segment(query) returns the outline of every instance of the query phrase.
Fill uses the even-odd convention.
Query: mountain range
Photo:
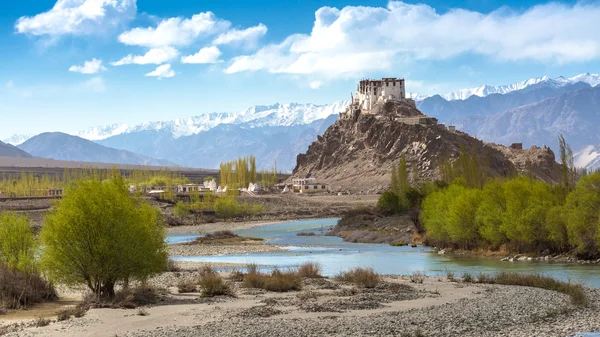
[[[36,157],[60,160],[90,162],[99,162],[121,164],[156,165],[157,166],[175,166],[177,165],[166,160],[159,160],[127,151],[107,147],[79,137],[57,132],[45,133],[35,136],[18,146],[21,152],[30,154]]]
[[[15,157],[28,158],[32,156],[28,153],[10,144],[6,144],[6,143],[0,141],[0,157]]]
[[[251,154],[256,155],[258,168],[270,168],[275,161],[280,170],[289,171],[296,166],[296,154],[304,152],[313,141],[335,122],[338,112],[342,112],[349,102],[341,101],[326,105],[302,104],[293,103],[256,106],[235,113],[210,113],[168,121],[149,122],[138,125],[115,124],[91,128],[77,133],[80,137],[110,148],[129,151],[129,156],[141,155],[140,160],[149,162],[154,158],[161,158],[180,165],[195,167],[216,168],[220,162]],[[600,75],[587,73],[568,78],[562,77],[553,78],[541,77],[503,86],[481,86],[477,88],[465,89],[444,95],[416,96],[418,109],[485,141],[506,144],[520,142],[527,146],[534,145],[548,145],[556,151],[558,134],[564,134],[577,155],[577,163],[588,167],[600,167],[600,160],[585,160],[600,152],[600,140],[597,135],[599,105],[596,92],[600,89]],[[85,152],[76,147],[62,147],[55,149],[38,142],[39,150],[30,145],[21,148],[31,150],[33,155],[49,158],[62,159],[67,158],[69,152],[79,149],[79,157]],[[28,139],[27,135],[15,135],[4,142],[18,144]],[[585,149],[590,149],[584,157]]]

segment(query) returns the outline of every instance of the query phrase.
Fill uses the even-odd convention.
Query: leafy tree
[[[600,244],[600,173],[595,173],[582,178],[578,183],[575,190],[571,192],[567,198],[566,209],[570,211],[567,223],[568,234],[570,243],[577,248],[578,254],[585,257],[594,257],[598,255]]]
[[[398,177],[397,170],[394,168],[392,168],[391,177],[390,189],[392,193],[393,193],[397,196],[398,196],[400,192],[399,187]]]
[[[402,209],[408,209],[406,197],[406,193],[410,187],[409,177],[407,168],[407,164],[406,159],[404,154],[403,154],[399,163],[398,168],[398,176],[397,174],[398,182],[398,191],[397,195],[399,199],[400,207]]]
[[[506,242],[506,235],[501,230],[501,228],[506,210],[506,201],[504,193],[504,184],[498,180],[494,180],[483,187],[481,195],[481,201],[476,213],[476,219],[479,223],[479,233],[484,240],[494,245],[498,245]]]
[[[457,190],[449,192],[457,194],[449,201],[448,212],[446,218],[445,228],[450,240],[454,243],[464,248],[470,249],[476,247],[480,239],[478,223],[475,216],[481,199],[481,190],[477,189],[470,189],[457,186],[449,188]]]
[[[399,200],[398,196],[394,193],[390,191],[384,191],[378,200],[377,206],[380,211],[387,213],[394,214],[399,212]]]
[[[572,150],[562,134],[559,137],[559,148],[561,163],[561,170],[563,183],[565,187],[570,188],[575,181],[574,176],[574,162]]]
[[[168,255],[166,246],[164,225],[159,211],[147,203],[130,195],[121,176],[115,175],[112,179],[101,182],[89,179],[78,182],[73,188],[67,190],[55,209],[47,217],[40,235],[43,248],[40,262],[51,279],[67,284],[85,284],[97,295],[110,297],[114,296],[115,283],[121,282],[128,284],[129,280],[143,280],[166,269]]]
[[[0,262],[6,265],[8,268],[26,273],[32,273],[35,269],[35,254],[38,247],[37,243],[35,239],[33,230],[28,224],[27,218],[10,212],[0,213]]]

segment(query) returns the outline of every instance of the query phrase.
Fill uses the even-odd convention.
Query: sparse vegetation
[[[348,271],[342,272],[335,277],[337,280],[345,282],[350,282],[360,287],[367,288],[374,288],[378,285],[382,278],[371,268],[362,268],[358,267]]]
[[[57,296],[53,285],[36,273],[32,273],[28,274],[17,270],[12,270],[0,262],[0,308],[13,309],[25,308],[33,304],[55,299]]]
[[[281,292],[285,292],[295,290],[301,290],[302,286],[302,280],[297,271],[292,270],[286,271],[282,271],[275,269],[269,274],[259,272],[254,264],[248,267],[248,272],[244,277],[242,284],[243,287],[248,288],[254,288],[263,289],[268,291]]]
[[[410,279],[412,283],[422,284],[424,281],[426,276],[424,272],[416,271],[411,274]]]
[[[299,266],[298,270],[298,274],[300,277],[309,278],[321,278],[322,276],[321,277],[322,268],[320,264],[313,262],[307,262]]]
[[[149,316],[149,312],[144,308],[141,308],[141,307],[137,309],[137,315],[140,316]]]
[[[473,279],[470,273],[463,273],[462,279],[464,281],[462,282],[469,283],[473,282]]]
[[[406,242],[402,241],[394,241],[390,243],[390,246],[407,246],[408,244]]]
[[[447,279],[452,282],[456,281],[455,280],[455,275],[453,271],[449,270],[447,270],[446,273]]]
[[[192,293],[197,291],[196,284],[195,282],[189,279],[179,280],[177,287],[179,293]]]
[[[46,318],[40,317],[36,319],[34,323],[34,326],[39,327],[43,327],[48,326],[51,322],[51,320]]]
[[[299,236],[316,236],[316,233],[312,232],[300,232],[295,235]]]
[[[219,274],[215,273],[207,273],[200,278],[199,285],[201,289],[201,293],[203,297],[211,297],[225,295],[229,296],[233,295],[233,291],[230,285],[223,280]]]
[[[483,283],[532,287],[555,291],[569,295],[573,304],[577,306],[588,306],[589,301],[582,285],[578,284],[574,284],[557,280],[553,278],[537,274],[523,274],[511,272],[499,272],[497,274],[479,278],[478,282]]]

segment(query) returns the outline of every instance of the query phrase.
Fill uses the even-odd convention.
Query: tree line
[[[267,188],[274,186],[277,182],[278,178],[277,164],[275,163],[271,170],[264,170],[257,171],[256,166],[256,161],[255,156],[251,155],[246,157],[240,157],[236,160],[222,162],[220,165],[219,184],[223,187],[228,186],[228,188],[247,188],[250,183],[260,183],[262,187]]]
[[[426,233],[426,239],[435,246],[469,249],[505,249],[518,252],[541,252],[563,253],[574,252],[582,258],[592,258],[600,256],[600,172],[590,173],[574,167],[572,151],[561,134],[559,138],[561,182],[557,185],[534,180],[529,164],[524,175],[520,177],[513,169],[504,177],[492,177],[487,156],[478,158],[474,152],[468,153],[463,147],[456,161],[445,160],[439,166],[440,181],[421,183],[413,179],[413,186],[409,184],[405,158],[401,158],[399,164],[392,170],[390,190],[383,193],[378,202],[379,209],[388,213],[410,212],[419,231]]]

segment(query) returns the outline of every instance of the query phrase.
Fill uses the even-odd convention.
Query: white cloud
[[[324,78],[360,75],[370,71],[388,71],[397,63],[419,60],[442,60],[465,54],[483,55],[499,61],[527,61],[556,63],[581,62],[600,58],[600,36],[595,32],[600,31],[600,3],[584,2],[572,5],[552,3],[532,7],[523,12],[519,12],[503,9],[486,14],[462,9],[454,9],[441,14],[431,7],[423,4],[413,5],[391,0],[387,7],[358,7],[348,6],[341,9],[323,7],[316,11],[315,21],[310,35],[296,34],[289,36],[282,43],[266,45],[253,54],[233,58],[232,63],[225,69],[225,73],[262,70],[274,73],[303,74],[319,75]]]
[[[58,0],[52,9],[31,17],[23,17],[19,18],[15,25],[15,29],[19,33],[41,36],[59,37],[65,35],[86,35],[93,34],[105,31],[109,28],[121,25],[122,23],[135,17],[136,10],[136,0]]]
[[[222,45],[238,43],[244,44],[250,46],[255,46],[259,38],[260,38],[266,34],[268,29],[264,24],[260,23],[259,25],[242,30],[232,29],[227,32],[223,33],[216,38],[213,42],[213,44],[218,45]]]
[[[142,55],[128,55],[118,61],[110,63],[111,65],[116,66],[131,64],[138,64],[142,65],[149,64],[159,64],[167,62],[173,60],[180,54],[175,48],[171,47],[163,47],[161,48],[154,48],[149,50],[146,54]]]
[[[125,32],[119,36],[119,41],[124,44],[142,46],[153,48],[168,46],[185,46],[190,44],[197,38],[202,35],[208,36],[214,34],[227,30],[230,26],[230,22],[216,18],[212,12],[204,12],[192,16],[189,20],[179,17],[170,18],[160,21],[156,27],[139,28],[135,28]]]
[[[149,73],[145,74],[145,76],[156,77],[159,79],[165,78],[169,78],[175,76],[175,72],[171,69],[171,65],[169,64],[165,64],[159,66],[153,71]]]
[[[313,89],[319,89],[323,84],[323,82],[316,80],[318,81],[313,81],[309,83],[310,88]]]
[[[96,92],[102,92],[106,91],[106,85],[102,77],[94,77],[84,82],[84,87],[89,88],[91,91]]]
[[[196,54],[182,57],[181,60],[182,63],[199,64],[204,64],[219,63],[223,61],[218,59],[221,54],[220,50],[216,46],[207,47],[203,48]]]
[[[76,72],[84,74],[94,74],[107,69],[102,65],[102,61],[94,58],[90,61],[85,61],[83,66],[80,66],[74,65],[69,68],[70,73],[71,72]]]
[[[6,87],[9,88],[15,87],[14,86],[14,82],[11,80],[10,80],[6,83]]]

